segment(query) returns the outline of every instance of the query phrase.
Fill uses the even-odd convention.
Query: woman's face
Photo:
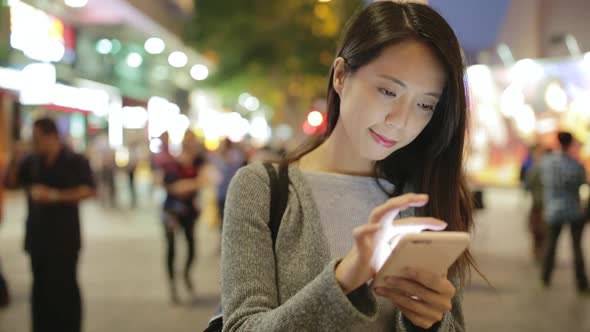
[[[414,40],[409,40],[387,47],[376,59],[352,73],[346,73],[344,59],[338,58],[335,63],[334,80],[334,87],[340,98],[340,116],[334,132],[340,138],[349,139],[345,147],[354,149],[361,158],[375,161],[384,159],[397,150],[411,143],[427,125],[432,118],[435,107],[442,93],[446,81],[444,69],[433,53],[426,45]]]

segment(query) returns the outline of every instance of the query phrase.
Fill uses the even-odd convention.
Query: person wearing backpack
[[[463,171],[463,158],[467,119],[467,110],[461,52],[456,36],[442,17],[427,5],[382,1],[371,4],[352,18],[344,33],[330,74],[327,95],[327,132],[286,157],[278,166],[288,172],[288,196],[276,235],[269,206],[275,197],[272,187],[273,180],[264,164],[254,163],[239,170],[230,184],[226,204],[222,242],[222,303],[223,323],[217,327],[229,331],[466,331],[460,300],[467,273],[475,264],[468,251],[442,277],[422,270],[407,270],[404,277],[387,279],[387,287],[372,289],[367,285],[376,272],[370,262],[376,247],[376,234],[389,222],[399,225],[421,226],[431,230],[470,231],[473,225],[470,197]],[[381,218],[393,211],[402,219],[381,222]]]

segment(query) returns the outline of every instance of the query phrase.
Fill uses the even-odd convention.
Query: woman
[[[199,153],[196,137],[188,130],[183,137],[181,154],[167,161],[162,167],[164,174],[164,182],[167,194],[163,208],[163,216],[167,245],[167,253],[166,262],[172,301],[177,304],[178,296],[175,281],[175,235],[179,228],[184,234],[187,244],[187,258],[184,267],[184,282],[189,293],[193,293],[193,286],[190,274],[195,255],[194,224],[200,212],[195,205],[199,189],[206,185],[205,160]]]
[[[462,165],[467,116],[462,58],[456,36],[443,18],[426,5],[381,1],[370,5],[350,20],[333,64],[327,93],[329,129],[323,138],[288,159],[290,183],[288,202],[276,240],[275,261],[268,223],[269,179],[262,164],[254,164],[240,170],[231,183],[227,199],[223,232],[222,299],[225,331],[412,331],[423,328],[439,331],[465,331],[461,305],[461,286],[473,261],[468,252],[462,256],[444,277],[409,269],[405,278],[388,278],[388,288],[370,290],[367,284],[376,273],[370,262],[376,246],[375,236],[383,226],[379,219],[393,210],[402,211],[403,218],[393,224],[420,225],[432,230],[470,231],[472,227],[471,207]]]

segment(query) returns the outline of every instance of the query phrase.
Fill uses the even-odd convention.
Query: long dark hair
[[[470,232],[473,227],[471,196],[467,186],[462,164],[468,120],[466,94],[463,77],[464,73],[464,65],[458,41],[451,27],[438,13],[427,5],[415,3],[401,3],[390,1],[380,1],[370,5],[350,19],[335,56],[344,58],[347,72],[352,73],[377,58],[385,48],[405,40],[416,40],[428,46],[443,65],[446,72],[447,81],[440,99],[430,122],[413,142],[390,155],[386,159],[375,162],[374,177],[385,178],[397,186],[394,193],[388,193],[392,196],[400,194],[409,187],[412,191],[429,194],[430,200],[427,206],[418,210],[417,215],[436,217],[448,223],[447,230]],[[330,136],[338,121],[340,109],[340,98],[333,86],[334,69],[332,66],[327,91],[327,113],[328,129],[324,135],[308,141],[286,158],[284,162],[289,163],[296,161],[319,146]],[[450,275],[458,277],[464,283],[471,266],[479,272],[469,250],[451,267]]]

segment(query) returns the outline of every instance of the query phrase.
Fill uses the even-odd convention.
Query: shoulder
[[[226,199],[225,213],[226,217],[240,219],[254,217],[268,210],[270,199],[270,182],[263,164],[256,163],[245,166],[239,169],[230,182]],[[262,219],[267,220],[267,216]]]
[[[267,200],[270,193],[270,180],[268,172],[265,165],[261,162],[255,162],[239,168],[238,170],[230,182],[228,195],[233,196],[237,195],[244,196],[248,196],[248,199],[255,198],[260,198],[264,200]],[[293,180],[293,171],[291,167],[289,174],[290,180]],[[274,165],[275,169],[279,166]]]
[[[573,168],[582,169],[583,167],[582,163],[576,159],[570,156],[563,156],[563,163]]]
[[[270,186],[270,180],[268,172],[264,163],[262,162],[254,162],[240,168],[230,182],[230,191],[239,187],[249,187],[249,190],[262,191],[268,193]],[[288,167],[289,187],[289,191],[294,191],[304,196],[309,192],[306,181],[300,170],[296,167],[290,166]],[[278,172],[278,164],[272,164],[276,171]]]

